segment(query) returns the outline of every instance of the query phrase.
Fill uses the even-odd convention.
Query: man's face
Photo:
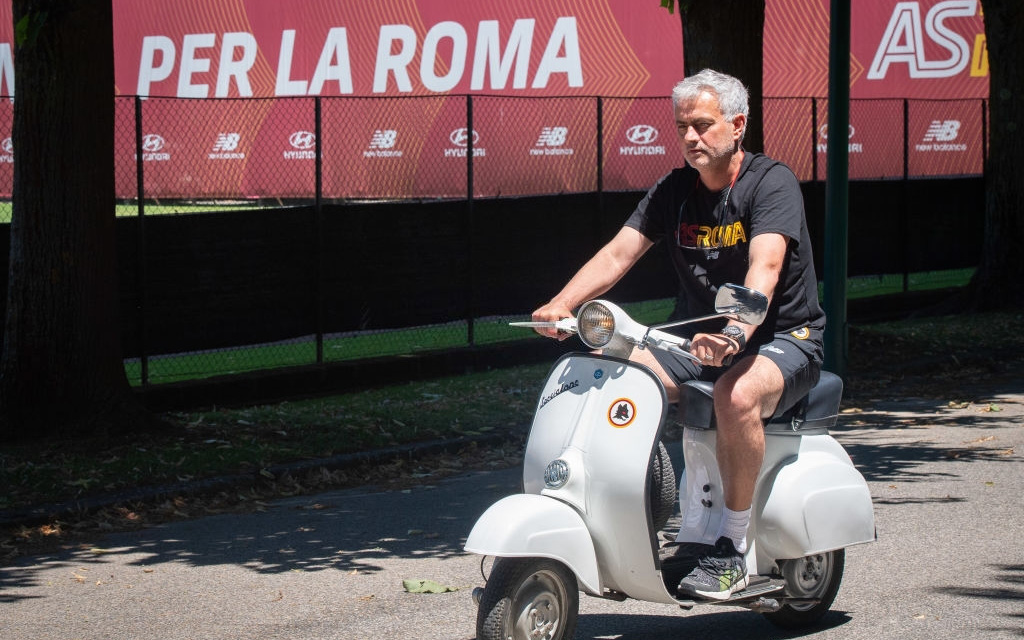
[[[699,171],[721,169],[727,166],[732,155],[737,150],[745,120],[744,115],[738,115],[732,120],[726,120],[720,108],[718,99],[714,94],[704,91],[694,100],[684,100],[679,103],[675,111],[677,130],[686,162]]]

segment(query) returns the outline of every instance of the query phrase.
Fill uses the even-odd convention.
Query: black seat
[[[766,432],[801,435],[811,435],[817,433],[827,433],[828,429],[836,424],[843,390],[843,380],[832,372],[822,371],[818,382],[805,397],[790,407],[782,409],[765,423]],[[713,383],[705,381],[687,381],[680,387],[679,418],[684,427],[699,429],[715,429],[715,422],[712,395]]]

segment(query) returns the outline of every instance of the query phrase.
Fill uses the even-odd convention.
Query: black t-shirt
[[[736,182],[721,192],[709,192],[699,180],[699,172],[688,166],[675,169],[658,181],[642,200],[624,225],[634,228],[655,243],[664,240],[680,282],[678,303],[673,317],[679,319],[713,313],[715,296],[720,285],[727,283],[743,284],[749,264],[749,243],[752,238],[762,233],[779,233],[789,238],[786,257],[767,317],[753,339],[759,342],[771,341],[769,334],[794,331],[806,327],[824,329],[825,317],[818,300],[813,258],[799,183],[789,167],[764,155],[746,152]]]

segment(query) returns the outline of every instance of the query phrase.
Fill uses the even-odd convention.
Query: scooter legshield
[[[465,545],[467,551],[487,556],[508,557],[544,557],[561,561],[574,572],[582,588],[590,594],[602,593],[596,555],[590,534],[580,515],[570,506],[552,498],[531,494],[520,494],[506,497],[489,507],[474,525]]]

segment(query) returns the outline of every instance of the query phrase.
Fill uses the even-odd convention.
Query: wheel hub
[[[515,626],[523,636],[532,640],[550,640],[558,637],[563,615],[559,601],[560,585],[556,578],[540,571],[529,579],[515,599],[521,603]]]

